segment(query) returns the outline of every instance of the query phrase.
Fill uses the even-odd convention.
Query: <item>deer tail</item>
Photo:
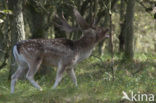
[[[18,60],[18,56],[19,54],[17,49],[17,45],[16,44],[13,48],[13,54],[16,62]]]

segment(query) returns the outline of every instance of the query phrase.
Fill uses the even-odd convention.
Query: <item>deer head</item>
[[[110,30],[106,29],[102,28],[103,27],[98,27],[95,25],[95,21],[94,20],[92,24],[88,24],[85,19],[84,19],[76,8],[73,9],[73,10],[76,20],[80,27],[80,28],[73,27],[68,24],[67,21],[64,16],[62,12],[62,17],[58,17],[60,16],[56,15],[57,20],[58,18],[60,22],[61,20],[61,24],[55,23],[57,27],[58,27],[62,30],[64,30],[64,31],[69,33],[71,32],[80,30],[83,34],[85,36],[81,37],[84,38],[84,37],[93,42],[96,44],[105,38],[107,38],[110,36],[106,33]]]

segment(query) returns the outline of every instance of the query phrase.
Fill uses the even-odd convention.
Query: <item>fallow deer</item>
[[[58,67],[55,82],[52,88],[56,88],[61,80],[63,75],[64,71],[67,71],[71,77],[75,85],[77,86],[77,79],[74,70],[75,65],[81,61],[89,57],[91,54],[96,44],[108,36],[106,33],[108,32],[108,29],[104,29],[100,27],[98,27],[90,26],[80,14],[77,9],[73,8],[75,9],[73,11],[77,22],[81,28],[83,35],[79,40],[73,40],[57,38],[55,39],[33,39],[21,41],[16,44],[13,48],[13,53],[15,60],[18,64],[18,68],[16,72],[12,75],[11,80],[11,93],[14,93],[14,90],[16,82],[22,73],[27,68],[29,68],[26,77],[32,85],[36,88],[40,90],[42,90],[38,83],[34,80],[34,76],[39,69],[40,65],[43,64],[56,66]],[[61,24],[56,24],[56,26],[63,30],[67,32],[71,32],[75,30],[75,28],[70,26],[65,19],[63,15],[61,16],[63,17],[57,17],[61,22]]]

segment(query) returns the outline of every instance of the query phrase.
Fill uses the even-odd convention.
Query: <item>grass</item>
[[[112,73],[110,68],[111,60],[110,56],[106,55],[101,57],[102,61],[97,58],[93,57],[91,57],[88,59],[82,62],[78,65],[76,69],[76,73],[78,81],[78,87],[75,87],[73,83],[69,77],[65,74],[65,76],[59,85],[57,89],[54,90],[50,89],[54,82],[56,70],[51,70],[53,71],[47,74],[47,75],[36,78],[39,83],[43,88],[43,91],[41,92],[34,88],[29,82],[25,80],[23,81],[19,80],[16,85],[15,93],[14,94],[10,94],[10,81],[8,81],[8,68],[5,68],[0,71],[0,103],[134,103],[129,101],[120,99],[123,97],[122,91],[124,91],[129,94],[130,91],[133,91],[135,93],[142,93],[151,94],[151,93],[156,95],[156,61],[153,56],[153,55],[142,54],[138,54],[137,56],[136,54],[134,60],[130,62],[121,60],[121,56],[115,55],[114,60],[115,77],[114,82],[112,78],[113,78]],[[155,96],[155,100],[156,102],[156,98]],[[145,101],[142,103],[146,103]]]

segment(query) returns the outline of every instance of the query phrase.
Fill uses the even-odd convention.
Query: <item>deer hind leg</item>
[[[64,69],[65,71],[65,66],[64,66],[60,63],[59,63],[57,71],[56,78],[55,82],[52,88],[53,89],[54,89],[58,86],[59,82],[62,80]]]
[[[29,69],[26,75],[26,77],[33,86],[41,91],[42,91],[42,89],[39,85],[34,79],[34,77],[40,66],[42,62],[41,58],[40,60],[39,60],[35,63],[33,63],[29,64]]]
[[[77,83],[77,79],[73,68],[69,69],[68,68],[67,72],[70,76],[76,87],[78,86]]]
[[[18,68],[14,74],[12,75],[11,80],[11,93],[15,93],[14,92],[15,85],[17,81],[21,75],[22,73],[23,75],[23,71],[24,73],[27,67],[22,65],[19,65]]]

